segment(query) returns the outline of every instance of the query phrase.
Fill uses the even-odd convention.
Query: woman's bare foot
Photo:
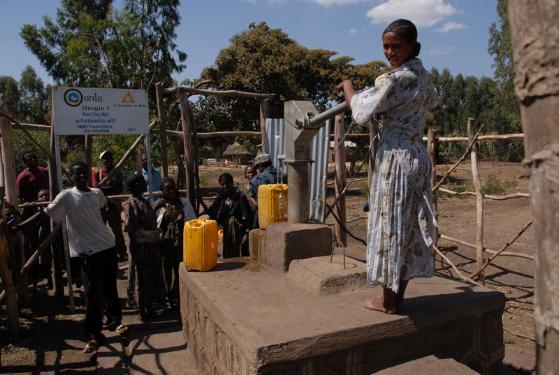
[[[382,312],[388,314],[395,314],[397,311],[396,306],[385,306],[383,298],[377,298],[371,300],[364,305],[365,308],[370,310]]]

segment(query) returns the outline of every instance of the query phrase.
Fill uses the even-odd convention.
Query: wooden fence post
[[[477,142],[473,144],[471,151],[471,163],[472,175],[476,196],[476,241],[475,239],[476,247],[476,266],[478,273],[480,271],[478,280],[484,285],[485,283],[482,269],[484,261],[483,225],[483,194],[479,170],[478,149]],[[473,124],[474,120],[473,118],[468,118],[467,129],[468,141],[472,142],[474,138]]]
[[[62,233],[60,228],[58,228],[59,234],[52,247],[53,253],[53,277],[56,301],[64,301],[64,282],[62,277],[62,273],[64,260],[64,246],[62,242]],[[50,199],[52,202],[58,193],[58,174],[60,171],[56,169],[56,164],[54,156],[56,153],[54,138],[55,136],[54,131],[51,127],[50,136],[50,147],[52,158],[49,159],[48,167],[49,171],[49,191]],[[51,230],[54,230],[55,226],[51,221]]]
[[[85,162],[88,168],[88,180],[89,186],[92,186],[92,179],[93,159],[92,151],[93,145],[93,135],[87,135],[86,133],[84,141],[85,145]]]
[[[534,316],[536,339],[536,374],[559,374],[559,243],[559,121],[559,78],[557,73],[559,64],[559,50],[557,46],[559,39],[559,29],[556,22],[559,17],[559,0],[515,0],[508,2],[508,12],[511,31],[516,94],[519,100],[525,139],[525,164],[530,172],[530,196],[532,211],[534,218],[534,238],[537,251],[535,277],[535,305]]]
[[[157,109],[159,124],[159,139],[161,147],[161,164],[163,173],[163,177],[168,177],[168,166],[167,143],[166,132],[165,111],[163,97],[163,86],[161,82],[156,83],[156,101]]]
[[[260,102],[260,125],[261,139],[262,149],[266,138],[266,129],[265,127],[266,123],[266,119],[269,117],[270,113],[270,100],[268,99],[262,99]]]
[[[346,183],[346,156],[345,145],[343,141],[344,127],[343,114],[335,116],[334,124],[334,142],[335,172],[335,195],[336,203],[335,207],[337,216],[342,224],[335,222],[335,231],[337,242],[346,248],[347,244],[347,234],[341,225],[345,226],[346,222],[346,207],[345,196],[341,196],[341,195]]]
[[[193,207],[196,207],[195,196],[194,192],[195,188],[194,166],[193,153],[193,132],[192,130],[193,126],[187,96],[183,93],[179,93],[179,106],[181,114],[181,119],[183,135],[184,154],[186,173],[187,197],[190,201]]]
[[[437,142],[436,133],[434,129],[428,128],[427,147],[431,163],[431,168],[432,170],[431,181],[433,187],[437,182],[436,175],[436,156]],[[433,213],[438,223],[438,215],[437,194],[437,190],[433,191],[432,190]],[[434,241],[434,245],[437,246],[438,240],[438,236],[435,236]]]

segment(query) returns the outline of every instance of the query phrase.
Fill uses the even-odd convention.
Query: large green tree
[[[159,81],[172,83],[172,73],[183,71],[186,54],[177,49],[175,28],[180,24],[180,17],[177,10],[180,0],[125,0],[122,9],[114,9],[113,0],[63,0],[55,20],[45,17],[41,27],[34,25],[24,25],[20,33],[26,45],[38,59],[57,83],[79,86],[90,86],[153,89],[153,85]]]
[[[342,78],[356,78],[358,85],[371,84],[384,67],[384,63],[374,62],[362,65],[351,65],[352,58],[345,56],[337,56],[337,52],[321,49],[309,49],[299,44],[280,29],[273,29],[263,22],[250,24],[247,30],[233,36],[228,47],[220,51],[213,65],[205,69],[201,75],[201,79],[210,80],[213,87],[220,89],[230,89],[277,94],[271,103],[272,117],[283,117],[283,102],[289,100],[310,100],[321,110],[325,109],[335,97],[335,86]],[[242,98],[230,99],[204,99],[198,103],[198,123],[202,126],[214,127],[224,130],[228,128],[251,130],[258,130],[259,107],[255,100]]]

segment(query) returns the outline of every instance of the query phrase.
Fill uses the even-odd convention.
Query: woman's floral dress
[[[353,118],[359,123],[365,123],[374,115],[380,124],[380,139],[376,159],[369,201],[370,208],[368,225],[367,256],[368,280],[370,284],[379,284],[398,292],[400,280],[407,280],[418,277],[429,277],[433,275],[434,268],[432,250],[433,240],[436,235],[436,224],[432,211],[431,176],[431,163],[425,146],[422,140],[427,112],[436,105],[437,95],[430,81],[429,75],[419,59],[412,59],[398,67],[376,78],[374,87],[353,96],[351,104]]]

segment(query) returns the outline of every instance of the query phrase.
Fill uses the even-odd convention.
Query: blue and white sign
[[[68,135],[95,134],[99,135],[120,134],[147,134],[149,130],[148,96],[146,90],[124,89],[95,88],[56,87],[53,90],[54,132],[58,135]]]

